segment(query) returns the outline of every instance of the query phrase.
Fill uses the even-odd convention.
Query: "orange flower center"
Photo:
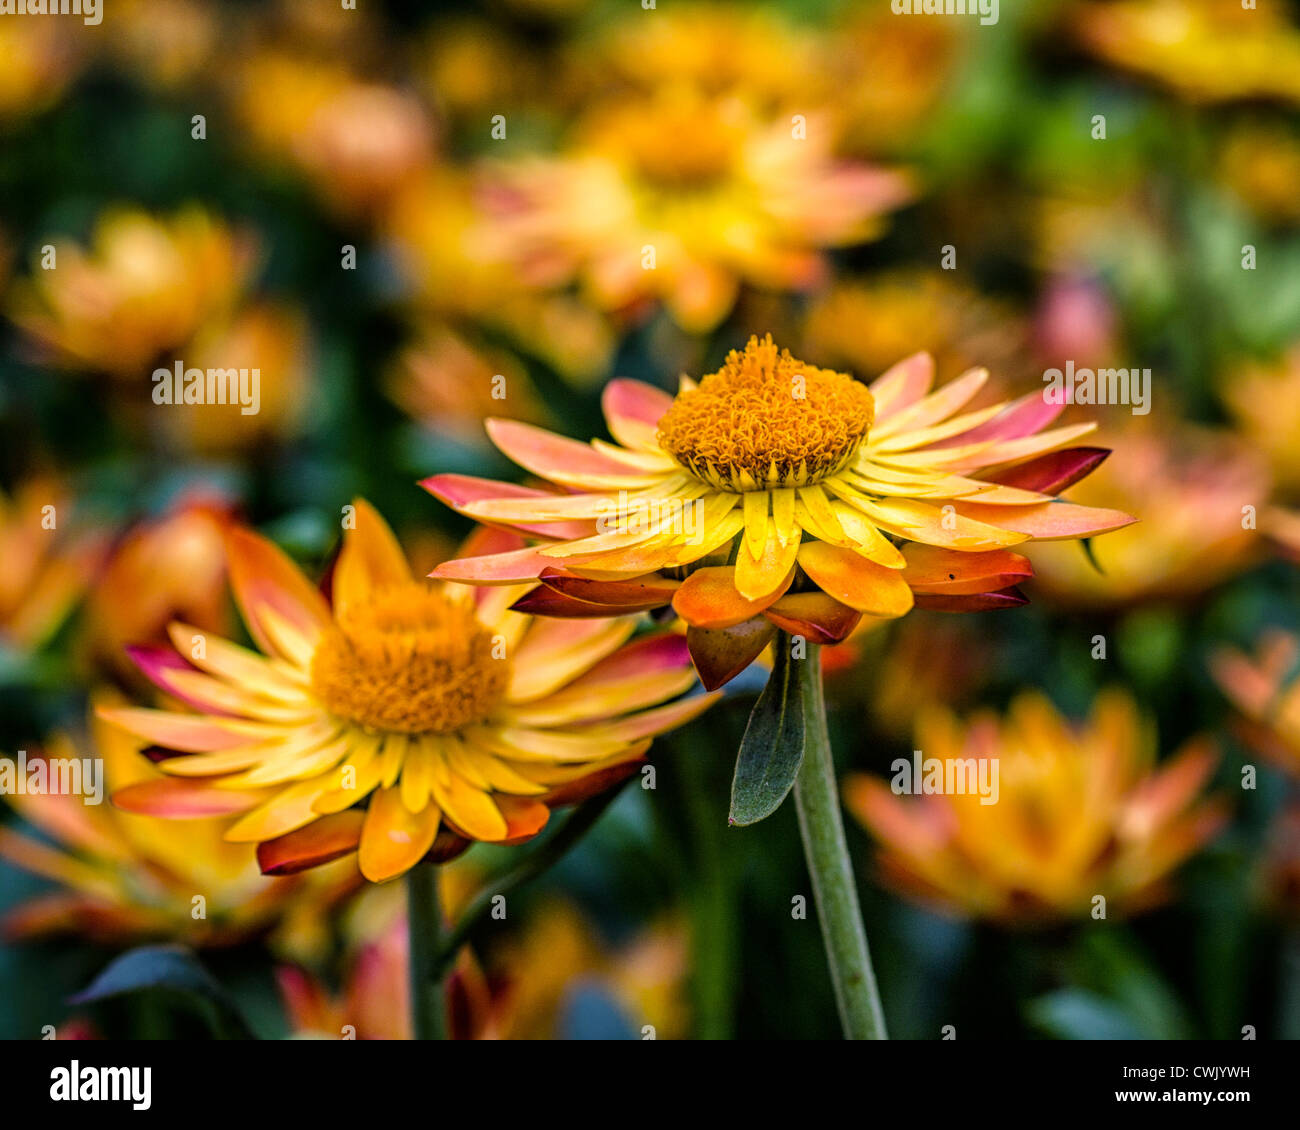
[[[735,171],[747,134],[748,122],[741,105],[671,91],[649,102],[619,103],[596,115],[586,128],[588,144],[599,152],[624,161],[648,189],[677,192],[699,192],[725,184]]]
[[[480,624],[469,601],[455,601],[430,586],[416,582],[380,591],[370,603],[348,609],[322,638],[312,660],[311,683],[319,702],[334,715],[370,729],[411,733],[446,733],[487,718],[505,694],[510,665],[489,631]]]
[[[769,335],[761,341],[752,336],[744,351],[731,351],[721,369],[704,377],[697,388],[680,393],[658,424],[658,440],[663,449],[693,474],[721,489],[739,492],[814,484],[844,468],[854,458],[874,419],[874,402],[871,391],[848,375],[807,365],[776,346]]]

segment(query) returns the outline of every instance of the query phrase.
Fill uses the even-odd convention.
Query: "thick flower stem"
[[[794,788],[798,818],[843,1032],[847,1039],[887,1039],[885,1025],[845,838],[831,753],[822,683],[820,648],[811,644],[807,657],[796,664],[806,710],[805,750]]]
[[[443,941],[444,927],[439,895],[439,877],[437,864],[422,861],[407,873],[409,950],[409,973],[412,1029],[415,1040],[447,1039],[447,1016],[443,977],[436,975],[437,959]]]

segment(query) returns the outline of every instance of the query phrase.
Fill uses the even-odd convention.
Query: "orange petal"
[[[769,522],[762,554],[757,557],[753,556],[748,538],[740,538],[734,572],[734,585],[741,596],[751,600],[760,601],[781,590],[796,560],[800,543],[801,532],[797,526],[786,544],[781,544],[774,523]]]
[[[135,783],[115,792],[112,797],[113,806],[123,811],[144,815],[183,819],[221,817],[247,812],[266,799],[266,791],[244,791],[219,788],[211,782],[174,778],[162,778]]]
[[[1021,555],[1005,550],[965,552],[920,544],[907,546],[904,554],[908,563],[902,574],[915,593],[975,594],[995,591],[1018,583],[1032,577],[1033,571],[1030,561]]]
[[[516,844],[525,842],[540,832],[549,820],[550,809],[546,804],[534,799],[497,794],[494,798],[495,802],[507,824],[507,831],[503,844]]]
[[[688,628],[687,641],[692,660],[706,690],[711,691],[722,686],[744,670],[759,656],[775,635],[776,628],[760,615],[752,619],[726,629],[712,629]]]
[[[366,814],[362,809],[351,809],[328,816],[325,816],[298,830],[258,844],[256,854],[262,873],[268,875],[289,875],[321,865],[357,850]]]
[[[958,513],[973,520],[1031,536],[1039,540],[1055,540],[1087,537],[1120,529],[1138,520],[1119,510],[1096,508],[1058,501],[1022,507],[959,503],[954,505]]]
[[[768,595],[758,600],[750,600],[738,593],[735,582],[735,569],[731,566],[711,566],[698,569],[691,573],[676,591],[671,604],[677,614],[691,626],[708,629],[716,629],[732,627],[756,616],[787,591],[794,578],[795,572],[792,566],[781,584]]]
[[[544,804],[554,807],[575,804],[613,788],[637,772],[646,759],[640,754],[631,759],[609,766],[557,787],[546,794]]]
[[[896,617],[904,615],[913,605],[912,592],[900,571],[881,566],[852,551],[822,542],[815,542],[802,546],[798,555],[799,565],[822,591],[854,609],[876,617]]]
[[[618,442],[635,449],[658,450],[657,427],[659,421],[672,405],[673,399],[668,393],[643,382],[620,378],[608,382],[602,394],[602,408],[609,430]]]
[[[372,795],[360,836],[358,862],[362,875],[374,882],[380,882],[404,873],[421,860],[433,846],[440,822],[440,812],[436,805],[429,804],[419,813],[411,814],[401,802],[399,787],[378,789]]]
[[[284,552],[268,540],[246,529],[236,528],[228,532],[226,541],[231,585],[246,624],[263,651],[269,654],[281,654],[275,643],[274,629],[268,630],[264,613],[268,608],[278,614],[311,643],[331,624],[331,615],[323,597]]]
[[[353,502],[355,526],[346,532],[343,546],[333,572],[333,599],[336,612],[344,612],[349,605],[364,603],[372,590],[408,583],[411,578],[410,570],[400,546],[388,525],[373,507],[362,498]]]
[[[788,594],[763,613],[765,618],[780,629],[794,635],[801,635],[820,645],[840,643],[857,627],[862,617],[861,613],[823,592]]]

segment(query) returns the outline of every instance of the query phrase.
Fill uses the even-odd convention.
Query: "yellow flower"
[[[236,600],[261,655],[176,622],[170,631],[177,650],[135,649],[138,665],[158,686],[201,713],[126,708],[106,710],[104,717],[175,755],[159,762],[165,778],[117,792],[114,803],[125,810],[164,816],[240,815],[226,835],[232,842],[255,842],[264,872],[287,874],[359,850],[360,871],[374,882],[400,875],[429,854],[448,859],[475,841],[520,843],[539,832],[553,807],[601,790],[634,771],[654,736],[687,720],[710,705],[709,695],[674,700],[694,685],[682,641],[668,632],[629,641],[636,627],[630,618],[541,623],[508,608],[526,589],[485,592],[415,580],[390,530],[368,503],[357,501],[331,581],[332,606],[273,543],[239,528],[228,536],[229,571]],[[518,539],[484,532],[479,545],[522,544]]]
[[[1293,188],[1300,180],[1300,138],[1294,129],[1281,123],[1263,120],[1258,122],[1247,122],[1232,129],[1224,140],[1215,161],[1217,178],[1234,196],[1241,205],[1265,223],[1286,227],[1300,223],[1300,202]]]
[[[253,248],[247,237],[231,230],[200,208],[191,207],[163,220],[136,209],[114,209],[101,216],[94,230],[89,253],[64,238],[52,240],[56,269],[43,269],[43,253],[37,253],[30,278],[15,285],[9,309],[14,322],[54,354],[55,363],[72,368],[106,372],[125,379],[145,380],[158,356],[189,342],[199,329],[230,311],[253,265]]]
[[[817,74],[828,102],[843,124],[845,146],[855,152],[877,153],[913,144],[967,53],[966,46],[981,39],[982,30],[965,20],[900,18],[886,5],[844,5],[841,18],[833,25]]]
[[[142,80],[162,91],[173,92],[217,65],[216,54],[220,44],[219,12],[209,0],[173,0],[165,6],[157,6],[146,0],[118,0],[112,6],[113,35],[103,36],[102,48],[133,81]]]
[[[466,446],[477,447],[483,444],[482,420],[500,405],[503,396],[508,396],[521,418],[536,423],[548,418],[524,365],[504,351],[479,348],[444,326],[432,325],[424,328],[417,340],[403,351],[388,378],[389,395],[414,419],[435,434],[447,436]]]
[[[1219,385],[1220,394],[1246,440],[1267,458],[1280,488],[1293,496],[1300,493],[1300,343],[1272,364],[1244,364],[1227,373]]]
[[[686,1036],[689,1013],[685,992],[688,953],[686,931],[674,920],[659,921],[616,950],[603,944],[595,927],[567,901],[552,898],[530,915],[519,935],[499,946],[485,972],[468,948],[462,950],[446,987],[452,1039],[563,1039],[563,1011],[576,986],[602,992],[623,1014],[631,1034],[650,1024],[659,1040]],[[358,1039],[411,1039],[408,997],[409,949],[406,918],[399,905],[375,909],[371,895],[384,889],[377,888],[363,896],[351,917],[370,919],[351,949],[341,993],[332,995],[318,979],[300,967],[282,965],[275,972],[291,1026],[297,1038],[338,1038],[350,1025]]]
[[[1054,545],[1036,547],[1031,557],[1040,586],[1059,603],[1098,607],[1121,605],[1145,600],[1196,596],[1249,567],[1260,553],[1261,540],[1253,527],[1246,528],[1243,506],[1263,507],[1270,494],[1269,474],[1261,459],[1233,434],[1209,430],[1169,420],[1159,426],[1130,424],[1107,432],[1103,440],[1115,450],[1104,471],[1080,485],[1074,496],[1087,505],[1141,510],[1142,524],[1103,539],[1091,546],[1096,565],[1076,546]]]
[[[1095,467],[1105,451],[1065,446],[1094,429],[1091,423],[1036,433],[1062,409],[1036,391],[1014,402],[957,414],[983,387],[988,372],[975,369],[928,396],[935,372],[928,354],[909,357],[870,385],[796,360],[767,338],[730,353],[721,369],[698,382],[684,377],[677,398],[637,381],[615,380],[603,400],[608,425],[619,446],[596,440],[589,446],[508,420],[488,421],[493,442],[523,468],[573,493],[561,495],[456,475],[433,476],[424,486],[465,515],[551,540],[534,548],[446,563],[434,575],[475,584],[545,583],[516,607],[554,616],[595,616],[603,604],[634,612],[669,604],[691,626],[690,649],[707,687],[719,686],[757,656],[778,627],[821,643],[840,642],[865,616],[893,618],[911,610],[916,592],[926,607],[962,611],[1024,603],[1013,586],[1031,573],[1026,560],[1008,549],[1031,539],[1075,539],[1128,525],[1129,515],[1059,502],[1053,495]]]
[[[423,171],[433,157],[433,130],[424,109],[415,97],[395,87],[360,81],[345,65],[274,49],[255,52],[242,64],[235,109],[252,142],[265,159],[297,168],[309,181],[319,197],[345,215],[363,214],[381,207]]]
[[[204,328],[185,350],[183,367],[206,371],[257,370],[257,385],[245,385],[241,374],[237,394],[227,397],[228,403],[172,404],[155,413],[152,422],[161,430],[168,446],[187,455],[238,452],[295,435],[312,394],[311,342],[306,314],[295,306],[266,302],[241,308],[229,321],[216,322]],[[167,357],[161,365],[174,374],[175,359]]]
[[[1213,102],[1239,99],[1274,98],[1300,102],[1300,34],[1287,18],[1284,0],[1260,0],[1249,8],[1232,0],[1121,0],[1111,3],[1093,3],[1077,8],[1078,33],[1086,46],[1106,61],[1151,78],[1195,102]]]
[[[32,651],[47,641],[65,621],[92,580],[106,549],[107,532],[78,520],[72,500],[65,488],[54,480],[39,478],[22,483],[11,499],[0,493],[0,558],[5,563],[0,572],[0,639],[18,648]]]
[[[323,913],[361,882],[354,865],[344,860],[311,876],[269,879],[260,874],[251,848],[223,840],[223,821],[201,818],[179,826],[117,810],[108,800],[107,792],[163,779],[133,740],[113,727],[91,719],[92,754],[101,760],[105,793],[100,804],[85,804],[83,797],[69,793],[13,794],[6,799],[25,821],[55,842],[53,847],[9,827],[0,827],[0,856],[19,867],[59,884],[58,889],[17,905],[3,923],[10,936],[29,937],[68,932],[110,943],[127,943],[149,938],[181,940],[196,946],[230,945],[272,930],[279,950],[306,957],[322,949]],[[86,756],[70,738],[59,734],[41,756],[56,760]],[[104,706],[117,700],[103,695],[97,700]],[[200,896],[203,914],[194,913]]]
[[[91,657],[109,666],[118,677],[138,674],[124,650],[128,645],[165,643],[167,624],[178,618],[206,630],[226,633],[231,627],[225,592],[224,532],[230,519],[230,505],[224,498],[197,493],[179,499],[165,514],[137,525],[116,542],[86,599],[84,632]]]
[[[950,272],[907,270],[889,273],[859,282],[840,282],[815,300],[808,309],[801,342],[808,353],[855,372],[881,372],[921,340],[928,342],[938,370],[963,372],[981,364],[1005,378],[1041,378],[1041,367],[1033,371],[1027,355],[1029,332],[1025,321],[1004,305],[952,281]]]
[[[912,194],[908,179],[898,172],[835,160],[829,128],[813,115],[799,137],[788,119],[765,120],[739,97],[710,98],[682,85],[645,97],[603,101],[579,122],[572,144],[560,157],[523,159],[500,168],[491,236],[527,279],[540,286],[564,286],[575,281],[599,308],[616,312],[658,298],[682,327],[698,333],[715,327],[731,310],[742,282],[766,289],[809,289],[826,275],[824,249],[864,242],[880,234],[883,214],[906,202]]]
[[[667,87],[688,86],[709,96],[740,94],[765,111],[808,109],[810,90],[819,101],[832,92],[824,72],[830,46],[819,32],[790,22],[770,8],[753,5],[706,3],[667,7],[652,20],[635,19],[616,21],[593,40],[580,40],[574,48],[585,64],[582,72],[608,87],[611,82],[645,94]]]
[[[423,313],[455,330],[469,323],[498,332],[514,342],[526,343],[530,353],[543,359],[569,380],[586,381],[604,373],[615,342],[605,317],[568,295],[543,293],[528,284],[500,246],[493,246],[493,235],[473,177],[458,169],[430,168],[399,192],[380,219],[380,230]]]
[[[1300,637],[1275,628],[1263,634],[1253,658],[1233,648],[1222,648],[1212,657],[1211,668],[1219,687],[1244,717],[1238,727],[1249,742],[1295,778],[1300,778],[1300,677]]]
[[[989,712],[974,715],[964,724],[943,710],[930,711],[918,725],[915,745],[923,758],[943,766],[964,764],[997,785],[996,802],[986,804],[976,788],[903,797],[887,783],[864,774],[851,775],[845,784],[846,807],[880,840],[882,872],[893,886],[950,911],[1009,924],[1030,924],[1087,916],[1098,896],[1105,897],[1107,913],[1142,911],[1165,898],[1168,875],[1215,834],[1225,818],[1220,802],[1197,799],[1217,760],[1208,742],[1193,741],[1164,765],[1155,767],[1155,735],[1127,694],[1112,692],[1099,695],[1086,724],[1071,727],[1039,693],[1021,694],[1003,717]]]
[[[56,102],[84,65],[87,52],[83,48],[84,41],[68,30],[69,21],[34,18],[0,19],[0,58],[5,61],[0,70],[0,121],[29,117]]]

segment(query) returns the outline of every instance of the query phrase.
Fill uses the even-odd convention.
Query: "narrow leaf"
[[[214,1028],[219,1034],[240,1039],[255,1038],[233,998],[189,949],[174,944],[138,947],[115,959],[94,980],[89,987],[69,999],[73,1005],[92,1003],[127,994],[151,990],[161,990],[178,994],[190,1003],[206,1007],[215,1021]]]
[[[745,826],[758,822],[777,810],[793,786],[804,754],[805,738],[804,696],[798,660],[792,657],[789,638],[783,634],[778,638],[773,671],[751,714],[738,754],[732,786],[729,824]]]

